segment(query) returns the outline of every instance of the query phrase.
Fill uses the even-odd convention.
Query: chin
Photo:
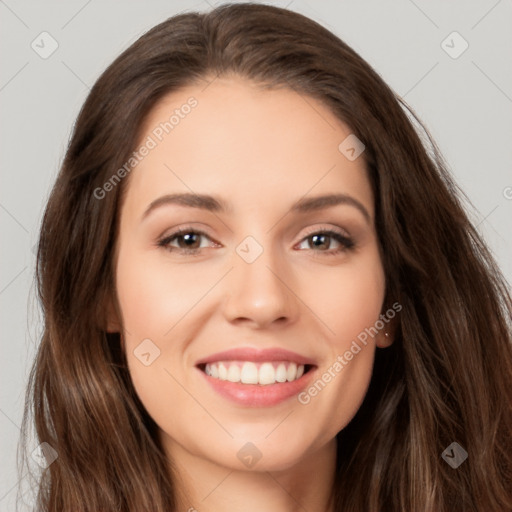
[[[311,446],[305,446],[303,441],[289,433],[275,436],[275,439],[271,439],[272,435],[266,440],[265,436],[273,429],[267,429],[264,435],[252,436],[238,436],[226,443],[218,443],[214,453],[212,453],[212,443],[207,443],[203,452],[203,456],[215,464],[237,471],[264,472],[268,471],[273,472],[285,471],[294,467],[308,457]]]

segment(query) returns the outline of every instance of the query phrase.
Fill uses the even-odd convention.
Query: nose
[[[235,254],[235,264],[225,284],[227,291],[224,303],[224,315],[229,322],[239,324],[244,323],[254,328],[262,329],[275,325],[284,326],[296,321],[299,309],[298,300],[293,291],[293,278],[284,261],[278,261],[272,255],[270,250],[264,250],[262,254],[250,264]]]

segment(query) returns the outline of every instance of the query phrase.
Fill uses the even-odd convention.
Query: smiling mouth
[[[207,376],[217,380],[243,384],[264,386],[279,383],[293,382],[299,379],[313,368],[313,365],[305,364],[296,364],[295,362],[285,361],[259,362],[230,360],[197,365]]]

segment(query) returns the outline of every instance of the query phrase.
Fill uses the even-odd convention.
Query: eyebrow
[[[217,213],[226,213],[233,210],[228,203],[221,198],[203,194],[185,193],[177,193],[164,195],[152,201],[142,215],[142,221],[153,211],[161,206],[173,204],[186,207],[202,209]],[[345,194],[330,194],[314,197],[302,198],[291,206],[290,212],[297,213],[308,213],[339,205],[346,205],[353,206],[361,212],[367,222],[371,224],[371,218],[369,212],[363,204],[352,196]]]

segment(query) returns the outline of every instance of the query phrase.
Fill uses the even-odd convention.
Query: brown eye
[[[173,252],[175,251],[193,254],[198,253],[203,248],[211,247],[212,243],[201,244],[203,239],[211,240],[206,233],[192,229],[186,229],[186,228],[178,231],[167,236],[158,242],[158,246],[163,247]]]
[[[346,250],[350,249],[354,246],[354,242],[349,238],[335,231],[319,231],[308,235],[300,244],[308,243],[308,247],[305,248],[318,249],[314,252],[325,252],[329,254],[337,253]],[[338,248],[331,248],[333,241],[338,244]]]
[[[316,235],[311,235],[307,240],[311,243],[313,247],[324,249],[329,249],[330,243],[332,241],[332,237],[330,235],[322,234],[314,234]]]
[[[178,235],[174,237],[178,242],[178,246],[181,248],[191,249],[200,248],[200,239],[202,235],[195,233],[186,233],[188,234]],[[181,240],[184,244],[179,244]]]

